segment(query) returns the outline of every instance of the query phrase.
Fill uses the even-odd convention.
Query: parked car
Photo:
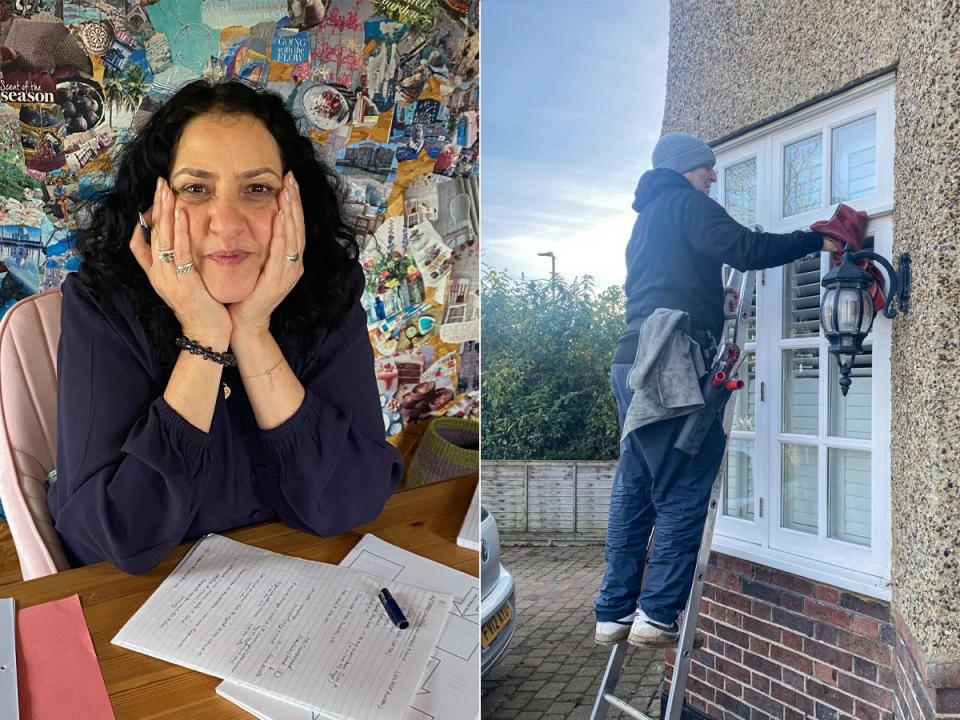
[[[513,577],[500,562],[500,539],[494,516],[481,506],[481,675],[485,675],[496,663],[507,649],[515,630],[517,621],[515,598],[515,582]]]

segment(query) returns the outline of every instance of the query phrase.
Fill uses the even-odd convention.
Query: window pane
[[[817,337],[820,331],[819,316],[821,267],[820,252],[803,257],[784,267],[784,338]]]
[[[725,516],[733,517],[752,521],[754,516],[754,477],[753,466],[754,442],[750,440],[730,439],[724,465],[724,489],[723,512]]]
[[[748,353],[739,371],[739,379],[743,380],[745,384],[744,388],[734,392],[734,414],[732,426],[733,430],[752,432],[756,431],[756,357],[754,353]]]
[[[829,537],[861,545],[870,546],[871,540],[871,487],[870,454],[866,452],[830,448],[828,452],[828,498]]]
[[[726,168],[724,172],[724,205],[728,213],[741,224],[749,226],[756,222],[757,186],[756,157]]]
[[[817,447],[792,444],[783,444],[782,512],[781,523],[783,527],[817,535],[818,528],[817,477]]]
[[[783,432],[818,435],[819,363],[819,348],[805,348],[803,349],[783,351]]]
[[[818,135],[784,147],[784,159],[783,196],[784,217],[794,215],[821,206],[822,176],[822,137]]]
[[[830,367],[828,392],[829,396],[829,434],[836,437],[853,438],[871,440],[872,390],[872,347],[865,347],[863,354],[857,356],[850,374],[852,383],[845,398],[841,393],[839,383],[839,370],[837,361],[832,355],[829,360]]]
[[[834,129],[832,133],[832,203],[873,195],[876,189],[876,116],[869,116]]]

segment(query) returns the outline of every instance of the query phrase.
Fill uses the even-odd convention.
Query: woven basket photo
[[[406,488],[415,487],[450,479],[478,471],[479,467],[479,423],[473,420],[451,417],[434,418],[427,428],[415,452],[407,473]]]

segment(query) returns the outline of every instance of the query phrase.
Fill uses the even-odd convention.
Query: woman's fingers
[[[271,238],[269,243],[267,260],[260,275],[268,277],[271,281],[278,280],[282,269],[283,256],[287,243],[287,227],[290,223],[287,208],[289,204],[286,193],[286,188],[281,194],[281,196],[277,213],[273,221]]]
[[[289,284],[284,279],[289,271],[302,268],[298,261],[292,262],[287,257],[297,255],[302,251],[302,244],[298,236],[295,203],[296,189],[291,184],[292,175],[288,174],[285,179],[283,188],[279,195],[278,208],[272,224],[272,233],[268,249],[268,256],[261,274],[264,286],[274,288]]]
[[[134,229],[129,246],[137,262],[145,272],[149,274],[151,268],[154,260],[150,245],[147,244],[146,239],[139,223],[135,223]]]
[[[165,190],[165,182],[162,178],[158,178],[154,199],[154,203],[151,209],[151,245],[154,261],[159,261],[159,252],[170,248],[169,225],[165,218],[165,212],[166,206],[164,194]]]
[[[174,262],[173,264],[175,268],[192,263],[192,258],[190,238],[189,234],[188,221],[185,213],[178,203],[173,203],[174,207],[173,212],[174,216],[173,251]],[[178,275],[186,274],[177,271]],[[187,272],[195,272],[191,270]]]
[[[160,265],[159,272],[164,273],[174,273],[174,266],[170,259],[170,254],[174,249],[176,232],[174,216],[175,204],[172,192],[164,179],[159,180],[159,190],[158,203],[153,213],[154,220],[153,241],[155,256]]]
[[[273,230],[269,247],[268,262],[274,262],[284,250],[286,246],[287,207],[288,203],[285,191],[282,195],[273,225]]]
[[[302,202],[297,181],[291,170],[290,174],[291,182],[290,192],[291,198],[290,204],[293,220],[293,227],[292,229],[296,246],[296,250],[290,254],[302,254],[305,246],[305,226]]]
[[[283,192],[283,196],[280,208],[281,231],[280,235],[281,243],[280,249],[282,254],[293,254],[297,252],[296,233],[296,226],[294,206],[295,191],[291,185],[291,180],[292,176],[288,174]]]

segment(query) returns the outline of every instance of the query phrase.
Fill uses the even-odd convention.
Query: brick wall
[[[894,697],[896,717],[914,720],[946,720],[960,718],[960,663],[929,661],[920,650],[899,613],[894,609],[893,614],[896,631],[895,638],[895,682]]]
[[[686,696],[688,705],[714,719],[781,720],[891,720],[894,716],[894,631],[889,604],[718,553],[711,554],[698,625],[705,643],[693,655]],[[668,651],[667,681],[672,675],[675,651]],[[898,713],[897,718],[913,717]]]

